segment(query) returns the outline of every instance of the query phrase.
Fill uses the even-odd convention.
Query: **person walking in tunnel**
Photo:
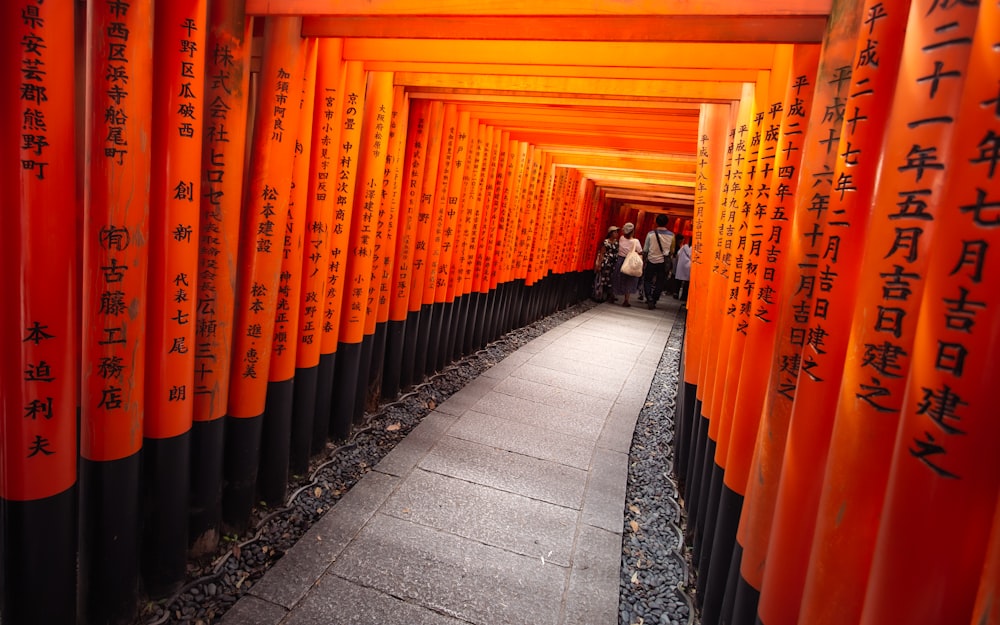
[[[691,258],[691,248],[689,244],[683,236],[679,236],[677,240],[680,245],[676,255],[676,259],[675,278],[678,284],[678,292],[675,298],[686,302],[690,278]]]
[[[643,248],[643,252],[646,262],[644,266],[643,277],[647,308],[654,309],[662,293],[666,288],[667,282],[671,267],[671,259],[675,238],[673,232],[667,228],[668,217],[664,214],[658,214],[655,219],[656,227],[647,234]]]
[[[631,276],[622,272],[622,266],[627,255],[631,252],[642,253],[641,245],[638,240],[633,237],[635,227],[633,223],[629,222],[624,224],[618,243],[618,253],[614,273],[614,295],[623,297],[622,307],[630,307],[629,298],[631,293],[635,291],[639,276]]]
[[[591,297],[598,302],[608,301],[612,303],[616,301],[612,288],[613,276],[618,256],[618,248],[619,228],[613,225],[608,228],[607,236],[598,247],[595,265],[595,278]]]

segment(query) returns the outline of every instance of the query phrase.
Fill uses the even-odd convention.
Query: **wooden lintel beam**
[[[502,75],[520,75],[597,78],[624,78],[654,80],[689,80],[731,82],[753,82],[757,79],[759,70],[746,69],[684,68],[669,68],[586,66],[558,65],[524,65],[461,63],[433,63],[406,61],[365,61],[364,68],[369,71]]]
[[[561,16],[557,15],[494,15],[472,16],[448,15],[380,15],[303,16],[302,34],[307,37],[448,39],[457,40],[489,40],[494,39],[568,41],[693,42],[815,43],[821,41],[826,28],[827,15],[604,15],[600,16],[584,15]]]
[[[770,70],[773,64],[775,44],[744,43],[610,42],[524,41],[502,40],[472,40],[351,38],[344,41],[343,60],[374,61],[404,61],[426,63],[471,63],[521,65],[545,65],[700,69],[704,68]],[[547,3],[537,2],[542,7]]]
[[[476,102],[563,106],[583,106],[591,108],[647,110],[647,111],[682,110],[697,112],[700,108],[700,103],[696,102],[602,98],[595,98],[576,96],[563,96],[531,94],[521,95],[501,94],[445,93],[438,90],[407,90],[410,99],[429,99],[455,103]]]
[[[592,79],[569,77],[509,76],[466,75],[462,74],[435,74],[396,72],[394,76],[395,85],[410,88],[433,89],[447,89],[523,93],[570,94],[626,98],[637,97],[667,99],[681,99],[703,101],[728,101],[737,100],[741,97],[743,83],[726,83],[691,81],[668,81],[621,79]]]

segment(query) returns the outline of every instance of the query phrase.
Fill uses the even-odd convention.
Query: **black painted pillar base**
[[[437,354],[436,367],[436,371],[440,371],[453,360],[453,354],[455,339],[454,329],[456,305],[454,301],[443,303],[440,333],[440,342]]]
[[[336,370],[334,378],[330,426],[330,437],[334,440],[342,441],[348,438],[352,429],[354,407],[360,379],[359,371],[362,347],[361,343],[342,343],[338,343]]]
[[[263,420],[262,416],[247,418],[238,418],[226,415],[223,498],[223,525],[226,532],[241,535],[247,530],[250,516],[255,499]]]
[[[372,413],[376,413],[381,400],[384,370],[386,359],[387,327],[387,323],[376,323],[373,342],[365,406],[365,410]]]
[[[403,359],[403,345],[407,322],[403,320],[389,320],[386,325],[386,344],[384,352],[384,363],[382,371],[382,381],[381,394],[383,399],[394,400],[398,395],[401,388],[401,370]]]
[[[449,336],[450,354],[450,361],[455,361],[463,357],[466,353],[465,348],[466,330],[468,326],[469,317],[470,295],[467,293],[456,299],[454,308],[452,330]]]
[[[336,370],[337,355],[335,351],[328,354],[321,354],[318,367],[315,409],[311,447],[312,454],[316,455],[324,452],[329,434],[329,427],[332,417],[332,405],[333,387]]]
[[[691,433],[695,423],[696,414],[695,410],[697,390],[697,385],[684,382],[680,385],[682,398],[675,404],[681,408],[677,422],[678,430],[675,434],[676,451],[674,461],[676,475],[682,496],[686,497],[688,493],[687,489],[688,469],[691,446]],[[681,374],[683,377],[683,368]]]
[[[319,376],[319,365],[313,367],[301,368],[296,368],[293,389],[291,436],[289,451],[289,471],[294,475],[302,475],[307,472],[311,451],[316,411],[317,395],[317,387]]]
[[[192,424],[191,437],[191,448],[189,534],[189,552],[192,557],[198,557],[215,552],[220,540],[223,473],[223,464],[225,440],[225,421],[222,417],[209,421],[196,421]]]
[[[461,351],[462,355],[468,355],[476,350],[475,333],[476,323],[476,319],[479,313],[480,294],[477,292],[472,292],[467,295],[468,300],[465,323]]]
[[[737,580],[732,622],[733,625],[754,625],[759,622],[757,616],[757,612],[760,596],[760,592],[748,583],[745,578],[741,574]]]
[[[719,621],[720,625],[732,625],[737,583],[740,577],[740,569],[743,550],[738,541],[734,541],[734,547],[732,551],[732,556],[729,567],[729,571],[726,582],[726,586],[721,609]]]
[[[506,291],[505,284],[498,284],[495,290],[491,294],[491,298],[490,307],[487,313],[485,337],[486,344],[493,341],[499,336],[500,325],[499,321],[502,314],[504,298]]]
[[[357,425],[363,422],[364,415],[367,399],[371,365],[373,357],[374,341],[374,335],[366,334],[362,338],[360,355],[358,369],[357,387],[355,391],[354,405],[351,414],[353,424]]]
[[[696,564],[700,568],[706,551],[710,551],[712,538],[711,531],[714,531],[714,515],[717,508],[717,501],[713,503],[710,498],[713,488],[717,489],[714,479],[713,470],[716,444],[714,440],[708,439],[705,449],[699,487],[698,502],[699,513],[693,550]],[[718,489],[715,494],[718,496]]]
[[[417,380],[417,350],[421,310],[410,311],[405,322],[405,334],[403,338],[403,356],[401,365],[400,388],[406,389],[412,386]]]
[[[715,528],[708,567],[699,572],[707,578],[704,591],[704,605],[702,611],[702,625],[720,625],[727,583],[730,576],[730,567],[736,542],[736,534],[744,498],[722,482],[715,519]]]
[[[269,506],[283,505],[287,493],[288,471],[291,437],[295,379],[281,381],[272,381],[268,383],[263,422],[260,463],[258,478],[258,491],[262,500]]]
[[[190,489],[190,457],[191,435],[189,431],[177,436],[163,439],[144,438],[141,459],[143,477],[141,490],[143,523],[142,528],[141,569],[144,590],[149,597],[157,599],[171,595],[182,586],[186,573]]]
[[[701,511],[699,507],[699,500],[703,475],[702,469],[707,441],[708,419],[701,415],[701,404],[699,400],[696,404],[696,422],[693,428],[691,450],[689,460],[687,494],[684,501],[688,512],[686,539],[690,546],[695,544],[700,524]]]
[[[473,339],[472,351],[481,350],[486,343],[487,323],[488,316],[491,304],[491,294],[488,290],[487,292],[478,294],[478,300]]]
[[[55,623],[76,624],[77,570],[77,489],[75,485],[61,493],[42,499],[27,501],[0,500],[0,563],[2,596],[0,600],[0,621],[13,625],[49,625]]]
[[[140,452],[117,460],[100,462],[80,459],[80,512],[78,617],[84,624],[119,625],[130,625],[137,615],[139,567],[139,508]]]
[[[438,369],[438,361],[439,355],[443,348],[442,341],[442,333],[444,313],[444,302],[437,302],[430,305],[430,322],[427,329],[426,358],[424,364],[424,376],[428,377],[434,374]]]

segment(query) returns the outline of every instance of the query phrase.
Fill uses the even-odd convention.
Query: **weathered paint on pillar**
[[[185,577],[188,536],[190,464],[190,433],[193,417],[196,343],[198,250],[201,237],[200,219],[202,191],[201,166],[203,131],[207,5],[206,0],[189,0],[155,5],[154,71],[159,80],[154,84],[149,235],[149,278],[144,412],[142,573],[145,590],[153,597],[167,596],[177,590]]]
[[[884,138],[898,72],[910,0],[868,0],[864,9],[853,65],[851,90],[844,102],[845,119],[841,129],[834,176],[834,189],[820,223],[824,227],[818,271],[833,276],[813,299],[811,327],[823,327],[827,333],[823,354],[810,348],[811,369],[820,382],[800,372],[795,413],[813,402],[836,410],[855,308],[854,291],[860,278],[863,255],[848,243],[862,240],[866,232]],[[864,594],[864,583],[872,556],[871,547],[880,506],[844,506],[844,496],[857,489],[862,500],[870,490],[865,476],[868,453],[847,424],[851,420],[834,420],[822,494],[819,503],[808,572],[805,579],[800,620],[821,625],[836,625],[859,620]],[[856,479],[864,479],[866,486],[861,488]]]
[[[153,59],[153,12],[150,4],[108,4],[88,3],[88,117],[83,242],[82,357],[80,515],[80,617],[86,622],[130,622],[137,609],[139,541],[139,453],[142,443],[143,427],[147,267],[148,261]],[[175,351],[191,349],[181,340]]]
[[[254,124],[253,146],[244,212],[246,219],[240,242],[240,269],[236,294],[232,365],[227,413],[223,503],[223,522],[238,532],[246,528],[253,503],[259,464],[259,456],[274,331],[274,320],[278,293],[284,231],[286,224],[299,113],[298,101],[304,62],[299,18],[276,17],[266,19],[261,84]]]
[[[198,267],[194,288],[197,296],[191,449],[191,489],[189,531],[192,556],[213,552],[218,545],[221,515],[224,437],[224,417],[228,401],[238,245],[242,206],[248,110],[250,20],[246,18],[241,0],[212,1],[209,7],[205,74],[211,78],[207,80],[201,113],[204,132],[201,159],[200,233]]]
[[[5,3],[1,13],[9,31],[3,39],[3,140],[17,160],[4,163],[3,183],[11,202],[3,209],[8,235],[0,246],[0,290],[17,303],[0,304],[0,511],[3,526],[0,567],[4,570],[0,617],[5,622],[20,624],[71,622],[75,617],[77,527],[76,522],[78,357],[79,351],[78,262],[77,199],[74,75],[74,2],[23,0]]]
[[[901,162],[894,146],[887,148],[882,163],[899,171],[909,190],[923,183],[937,188],[928,199],[927,214],[933,218],[896,220],[897,229],[918,222],[934,246],[921,246],[915,241],[907,271],[925,276],[919,307],[906,309],[917,320],[904,327],[915,329],[907,350],[913,357],[900,397],[901,417],[894,439],[884,502],[860,624],[867,625],[892,621],[924,625],[971,621],[1000,488],[1000,423],[996,409],[997,372],[996,356],[1000,349],[1000,293],[996,288],[1000,259],[1000,107],[997,79],[1000,75],[1000,7],[994,1],[975,6],[914,3],[929,10],[919,18],[934,29],[928,41],[911,16],[897,96],[915,95],[908,80],[925,76],[924,71],[911,75],[910,36],[922,42],[921,52],[944,41],[955,42],[933,57],[960,74],[935,93],[946,102],[919,107],[895,108],[891,123],[909,128],[948,127],[939,135],[911,136],[928,157],[916,164],[912,147]],[[916,186],[909,169],[934,168],[941,165],[933,176],[916,174]],[[925,541],[930,532],[939,532],[949,540]],[[885,176],[886,192],[895,186]],[[914,285],[914,300],[922,289]],[[926,71],[927,57],[918,66]],[[876,197],[884,198],[881,184]],[[960,39],[971,34],[971,43]]]

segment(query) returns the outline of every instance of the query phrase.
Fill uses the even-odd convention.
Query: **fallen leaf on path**
[[[386,427],[386,431],[393,432],[397,431],[401,429],[401,423],[399,422],[394,422]]]

